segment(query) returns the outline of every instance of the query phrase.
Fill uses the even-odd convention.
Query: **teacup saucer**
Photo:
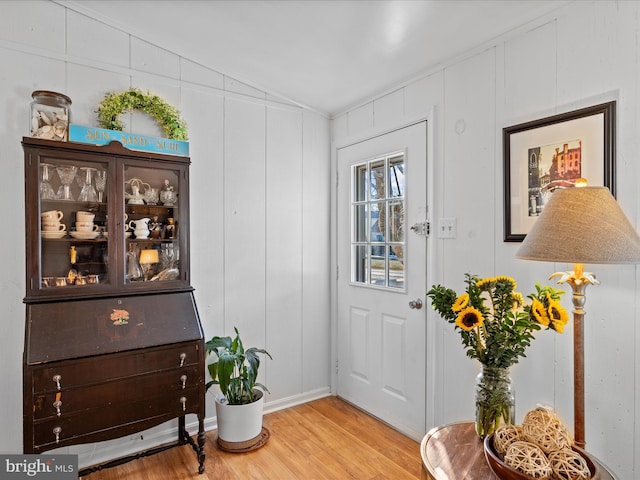
[[[63,230],[64,231],[41,231],[41,237],[45,239],[59,239],[63,237],[67,232]]]
[[[72,237],[78,239],[94,239],[101,233],[98,231],[72,231],[70,232],[69,232]]]

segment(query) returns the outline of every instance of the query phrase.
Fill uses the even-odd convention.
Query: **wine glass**
[[[70,187],[75,178],[77,171],[77,167],[69,165],[63,165],[55,167],[60,178],[62,185],[62,190],[61,199],[64,200],[74,200],[74,199],[71,193]]]
[[[96,171],[96,168],[88,167],[81,167],[80,170],[84,171],[84,184],[81,190],[78,200],[88,202],[98,202],[98,196],[95,187],[93,186],[92,173]]]
[[[56,195],[50,182],[49,181],[51,172],[50,167],[52,167],[52,164],[41,163],[42,173],[42,179],[40,185],[40,196],[42,200],[56,200]]]
[[[95,174],[95,187],[98,193],[98,202],[103,202],[103,194],[106,188],[107,178],[107,174],[106,170],[97,170]]]

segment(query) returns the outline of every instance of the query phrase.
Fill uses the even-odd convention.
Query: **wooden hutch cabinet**
[[[22,142],[25,158],[26,263],[26,325],[23,369],[24,407],[24,453],[36,453],[71,445],[113,439],[147,429],[173,419],[178,419],[177,442],[83,470],[87,473],[179,445],[189,444],[196,451],[200,474],[204,471],[205,363],[204,338],[190,282],[189,261],[189,157],[130,151],[117,142],[99,146],[24,137]],[[196,414],[199,428],[196,443],[185,429],[185,415]]]

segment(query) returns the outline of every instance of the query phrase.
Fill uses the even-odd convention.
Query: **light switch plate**
[[[456,238],[457,234],[457,218],[453,217],[447,218],[441,218],[439,222],[438,234],[439,238]]]

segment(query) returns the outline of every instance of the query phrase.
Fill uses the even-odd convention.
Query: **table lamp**
[[[140,252],[139,262],[142,267],[143,273],[143,280],[148,280],[150,270],[152,265],[159,262],[159,254],[158,250],[152,249],[145,249]]]
[[[583,448],[585,444],[584,423],[584,310],[586,286],[599,283],[593,274],[584,271],[584,264],[627,264],[640,263],[640,237],[606,187],[587,187],[585,179],[580,179],[574,188],[560,189],[555,191],[516,253],[516,258],[551,262],[574,263],[574,271],[553,273],[549,278],[560,277],[557,283],[568,283],[573,289],[574,351],[574,439],[577,445]]]

